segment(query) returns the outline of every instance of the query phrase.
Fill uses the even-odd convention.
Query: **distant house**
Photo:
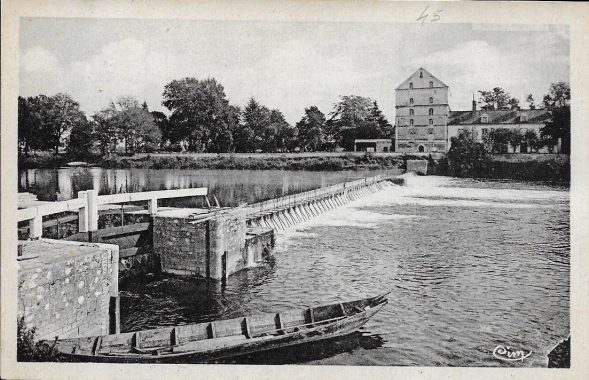
[[[386,153],[388,152],[392,152],[392,139],[356,139],[354,143],[354,151],[359,152],[357,151],[372,152],[382,152]]]
[[[540,136],[540,129],[544,127],[546,123],[550,118],[550,114],[545,110],[476,110],[476,103],[473,102],[473,110],[469,111],[451,111],[449,116],[448,127],[448,134],[450,138],[459,136],[461,132],[467,130],[472,133],[478,141],[482,141],[485,136],[492,130],[501,128],[512,129],[519,129],[522,134],[530,130],[535,131],[538,136]],[[508,147],[510,153],[530,153],[531,149],[523,142],[519,147]],[[548,148],[543,148],[539,152],[548,152]]]
[[[450,148],[451,138],[458,135],[465,130],[475,131],[476,136],[480,140],[493,129],[499,128],[518,129],[523,133],[529,130],[534,130],[538,135],[551,116],[544,110],[495,110],[491,111],[477,110],[474,99],[470,111],[451,111],[448,102],[449,87],[423,68],[420,68],[396,88],[395,145],[395,152],[447,152]],[[530,148],[523,144],[516,148],[514,152],[530,152]],[[549,150],[544,149],[540,152]]]

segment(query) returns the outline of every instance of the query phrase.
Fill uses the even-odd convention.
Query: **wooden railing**
[[[374,184],[381,181],[381,176],[378,175],[354,181],[340,183],[326,187],[295,194],[282,197],[262,202],[252,204],[247,206],[247,216],[267,211],[290,207],[296,204],[341,193],[346,190],[352,190],[357,188]]]
[[[80,191],[77,198],[65,201],[49,203],[33,207],[17,210],[17,218],[18,222],[25,221],[29,221],[29,237],[33,239],[42,237],[43,227],[43,217],[64,212],[78,212],[79,228],[79,232],[92,232],[98,230],[98,206],[107,204],[111,204],[142,201],[148,201],[149,214],[152,216],[157,213],[157,203],[158,199],[163,199],[200,196],[206,196],[208,192],[208,188],[190,188],[186,189],[154,191],[132,193],[127,193],[99,196],[96,190]]]

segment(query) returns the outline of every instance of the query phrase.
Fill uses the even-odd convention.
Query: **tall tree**
[[[145,107],[140,105],[136,98],[130,97],[121,97],[114,103],[116,112],[115,122],[119,131],[118,136],[123,140],[125,147],[125,154],[134,153],[140,150],[145,151],[152,151],[156,149],[161,140],[161,132],[159,128],[155,123],[154,119],[147,109],[147,104],[144,103]]]
[[[18,96],[18,131],[19,151],[27,156],[30,150],[38,148],[43,144],[40,143],[41,127],[41,119],[39,114],[31,103],[31,98],[25,98]]]
[[[459,136],[451,138],[451,146],[447,154],[447,157],[452,175],[459,177],[466,176],[476,176],[481,174],[487,157],[487,151],[484,144],[477,141],[475,134],[466,129]]]
[[[167,116],[163,112],[157,111],[151,111],[150,113],[155,123],[158,127],[161,133],[161,142],[162,146],[168,143],[173,144],[178,142],[171,134],[172,131],[169,129],[169,125]]]
[[[40,95],[32,99],[31,103],[36,110],[35,112],[39,115],[40,121],[40,149],[53,149],[56,155],[59,153],[59,147],[66,142],[67,137],[74,126],[80,124],[85,124],[87,120],[84,114],[79,107],[79,103],[73,100],[68,94],[63,93],[59,93],[53,96]]]
[[[219,147],[214,141],[227,140],[233,122],[231,118],[232,112],[225,95],[223,86],[213,78],[209,78],[202,80],[188,77],[180,80],[175,80],[167,84],[164,89],[162,104],[172,112],[169,121],[169,129],[173,131],[173,135],[177,136],[187,144],[189,149],[195,151],[201,151],[206,150],[210,147],[214,149],[221,149],[226,152],[231,148],[227,146]]]
[[[536,108],[534,99],[532,94],[528,94],[526,98],[526,102],[528,103],[529,109],[533,109],[532,110]]]
[[[325,127],[326,119],[324,114],[315,106],[305,108],[305,114],[302,118],[296,125],[298,132],[298,139],[301,149],[306,150],[317,151],[321,149],[325,138]]]
[[[352,96],[342,96],[340,102],[336,104],[330,118],[326,123],[326,130],[328,135],[332,135],[338,144],[348,150],[353,150],[354,144],[354,140],[358,138],[386,138],[391,132],[392,128],[379,109],[377,104],[369,98],[351,95]]]
[[[79,123],[73,126],[69,137],[68,152],[70,156],[81,159],[85,159],[92,154],[92,150],[95,142],[95,135],[93,123],[87,121],[84,123]]]
[[[244,127],[252,131],[253,133],[253,139],[251,142],[253,150],[263,149],[268,134],[272,133],[267,130],[271,123],[270,116],[270,110],[258,102],[252,97],[246,106],[243,113],[243,119]]]
[[[498,128],[496,129],[491,129],[488,134],[483,137],[483,143],[487,152],[498,154],[507,153],[508,149],[508,145],[510,142],[511,133],[509,129],[505,128]]]
[[[376,125],[376,133],[374,138],[393,138],[394,134],[393,128],[384,115],[381,110],[380,110],[376,101],[374,101],[371,111],[370,121]]]
[[[289,132],[290,127],[289,123],[285,120],[284,115],[277,109],[271,110],[269,115],[270,123],[265,134],[266,137],[264,150],[268,152],[284,151],[286,147],[287,143],[286,139]]]
[[[113,101],[107,107],[95,113],[92,117],[94,124],[94,135],[98,143],[101,152],[103,156],[106,156],[116,152],[116,147],[119,140],[119,135],[120,131],[118,126],[117,117],[117,111]]]
[[[508,139],[509,143],[512,147],[513,149],[514,154],[517,148],[517,147],[521,146],[522,142],[524,142],[524,136],[520,130],[521,129],[513,128],[509,130]]]
[[[481,109],[486,110],[498,110],[515,109],[519,109],[519,100],[514,98],[508,93],[503,89],[499,87],[495,87],[490,91],[479,91],[480,95],[479,103],[482,104]]]
[[[548,148],[552,151],[555,144],[557,144],[559,139],[561,140],[562,153],[570,154],[571,125],[570,102],[571,96],[569,83],[565,82],[558,82],[551,84],[548,94],[544,96],[543,101],[545,107],[551,115],[551,120],[540,130],[542,138],[547,141]]]

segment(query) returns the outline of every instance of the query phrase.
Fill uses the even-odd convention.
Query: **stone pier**
[[[56,335],[61,338],[107,334],[119,332],[118,261],[118,245],[75,242],[47,239],[39,239],[31,241],[19,241],[18,272],[18,317],[23,318],[28,328],[36,327],[36,339],[53,339]]]
[[[246,224],[246,210],[242,208],[233,208],[204,213],[195,213],[195,209],[180,209],[161,212],[153,218],[153,238],[154,250],[158,256],[162,272],[167,273],[196,276],[220,280],[225,280],[231,274],[248,267],[255,266],[257,261],[261,261],[265,248],[267,252],[272,250],[274,241],[273,230],[269,228],[261,229],[247,229]]]

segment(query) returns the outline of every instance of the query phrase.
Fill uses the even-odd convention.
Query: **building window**
[[[411,109],[409,111],[410,116],[413,116],[414,115],[414,111],[415,110]]]
[[[410,125],[414,125],[414,120],[412,119],[410,119]]]
[[[527,115],[521,115],[521,122],[527,122]]]
[[[429,119],[429,125],[433,125],[433,119]]]
[[[433,88],[433,81],[430,81],[429,83],[429,87],[432,88]]]
[[[410,82],[409,86],[411,90],[412,88],[413,90],[413,82]]]
[[[433,103],[433,97],[430,97],[429,99],[429,103]]]
[[[434,128],[430,127],[429,129],[428,127],[428,132],[429,134],[433,134],[434,132]]]
[[[481,116],[481,123],[488,123],[488,116],[485,114]]]
[[[430,108],[429,111],[429,115],[432,116],[433,114],[433,108]]]
[[[423,74],[420,70],[420,78],[423,78]]]
[[[412,104],[414,103],[414,99],[412,98],[410,98],[409,103]]]
[[[488,128],[482,128],[482,137],[486,137],[488,134]]]

